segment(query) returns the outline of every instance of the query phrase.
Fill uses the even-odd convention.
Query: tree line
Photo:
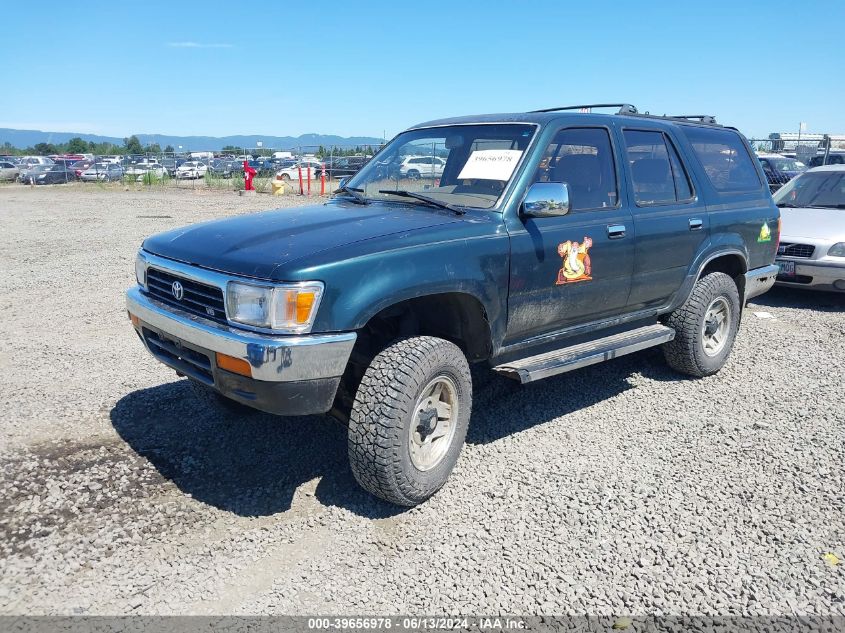
[[[172,153],[176,150],[169,144],[163,150],[158,143],[142,145],[137,136],[133,135],[124,139],[122,146],[108,142],[100,142],[86,141],[79,137],[74,137],[63,143],[49,143],[43,142],[24,148],[17,148],[7,141],[0,145],[0,154],[11,155],[35,155],[72,154],[119,155]]]
[[[86,141],[79,137],[74,137],[63,143],[38,143],[33,146],[22,148],[17,148],[7,141],[0,146],[0,154],[7,155],[32,155],[81,154],[112,155],[173,154],[175,151],[172,145],[167,145],[162,149],[158,143],[142,145],[137,136],[133,135],[124,139],[123,145],[118,145],[108,142],[97,143],[92,141]],[[368,146],[344,147],[325,147],[320,145],[314,154],[321,158],[331,156],[351,156],[355,155],[372,154],[377,148]],[[273,153],[273,148],[243,148],[229,145],[222,148],[222,153],[238,155],[248,153],[252,155],[269,157]]]

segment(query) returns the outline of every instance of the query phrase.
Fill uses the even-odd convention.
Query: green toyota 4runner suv
[[[473,385],[469,366],[474,363],[524,384],[659,344],[672,368],[699,378],[718,372],[730,355],[745,301],[768,290],[775,280],[779,217],[762,170],[743,135],[707,116],[651,116],[623,103],[615,113],[595,114],[590,106],[444,119],[418,125],[396,136],[325,204],[272,211],[199,224],[146,238],[136,261],[137,285],[126,293],[130,321],[149,352],[192,382],[198,394],[228,408],[250,407],[278,415],[331,414],[347,424],[350,465],[360,485],[381,498],[408,507],[426,500],[444,484],[459,457],[471,415]]]

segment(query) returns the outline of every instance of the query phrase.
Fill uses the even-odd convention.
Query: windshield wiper
[[[776,206],[780,208],[802,208],[806,205],[798,205],[793,203],[783,202],[781,203],[777,203]]]
[[[462,215],[466,213],[466,209],[462,207],[455,205],[421,194],[404,190],[379,190],[379,193],[390,194],[418,200],[440,208],[449,210],[459,215]]]
[[[349,195],[355,203],[365,205],[369,204],[368,200],[362,195],[363,189],[356,188],[345,186],[343,186],[333,192],[335,194],[341,193],[345,193]]]

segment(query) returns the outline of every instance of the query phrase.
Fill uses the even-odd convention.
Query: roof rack
[[[636,107],[630,104],[624,103],[611,103],[607,104],[590,104],[567,106],[542,109],[531,111],[535,113],[540,113],[560,111],[571,110],[590,110],[594,108],[604,108],[615,107],[619,108],[616,114],[635,114],[639,112]]]
[[[715,116],[709,115],[663,115],[667,118],[677,119],[692,120],[697,120],[703,123],[712,124],[717,124]]]

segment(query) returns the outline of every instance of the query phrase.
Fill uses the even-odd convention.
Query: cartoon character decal
[[[771,231],[768,226],[767,222],[764,222],[761,228],[757,241],[761,243],[763,242],[767,242],[771,241],[772,237]]]
[[[585,236],[582,242],[572,241],[567,241],[559,245],[557,250],[563,260],[561,269],[558,274],[556,285],[560,285],[575,282],[592,280],[591,271],[591,260],[588,252],[593,244],[591,238]]]

